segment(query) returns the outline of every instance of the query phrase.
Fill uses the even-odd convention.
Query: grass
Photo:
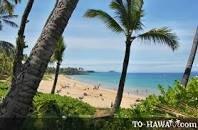
[[[43,80],[52,80],[52,74],[45,73],[43,77]]]

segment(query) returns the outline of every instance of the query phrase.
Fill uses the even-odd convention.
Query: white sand
[[[61,95],[71,96],[71,97],[79,99],[95,107],[100,108],[110,108],[115,99],[116,93],[116,91],[114,90],[102,88],[102,86],[98,89],[93,89],[94,87],[93,85],[87,84],[70,78],[63,75],[59,75],[59,76],[56,88],[56,93],[60,94]],[[121,106],[123,108],[130,108],[132,104],[133,105],[135,104],[137,99],[142,99],[145,97],[133,95],[132,94],[124,93]],[[45,93],[50,93],[52,88],[53,80],[42,80],[39,86],[38,91]]]

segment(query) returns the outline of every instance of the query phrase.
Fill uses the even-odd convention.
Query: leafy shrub
[[[8,89],[8,87],[6,83],[4,83],[0,82],[0,97],[1,97],[0,101],[2,101],[2,100],[6,94]]]
[[[142,129],[140,128],[133,128],[131,121],[138,118],[139,119],[145,120],[149,118],[161,118],[159,117],[168,118],[178,117],[180,116],[189,118],[190,117],[198,118],[198,78],[192,78],[189,82],[187,88],[184,88],[179,82],[175,82],[173,86],[168,88],[167,90],[160,86],[159,87],[161,94],[157,96],[153,95],[148,96],[145,100],[129,109],[120,109],[116,114],[114,118],[94,119],[92,116],[83,118],[79,115],[94,115],[95,109],[89,105],[78,100],[74,99],[70,97],[65,97],[57,95],[45,94],[39,93],[35,96],[34,101],[32,113],[28,117],[25,122],[23,129],[26,130],[48,130],[59,129],[70,130],[74,129],[87,130],[97,129],[106,130],[119,130]],[[8,88],[4,85],[0,84],[0,96],[4,96]]]
[[[34,98],[34,104],[35,108],[33,109],[37,110],[39,106],[45,103],[46,102],[52,101],[56,102],[60,109],[62,109],[63,113],[66,115],[70,116],[87,115],[93,115],[95,111],[95,108],[92,107],[88,104],[73,98],[64,96],[48,94],[44,94],[40,93]]]
[[[25,121],[23,126],[22,129],[25,130],[48,130],[52,129],[52,130],[56,129],[60,129],[64,127],[67,127],[64,129],[71,128],[79,128],[83,127],[88,128],[89,124],[87,125],[91,119],[91,116],[87,119],[88,116],[84,118],[80,118],[87,115],[92,115],[93,116],[95,112],[95,108],[92,107],[88,104],[73,98],[64,96],[39,93],[34,97],[33,106],[33,107],[30,113]],[[1,99],[5,96],[8,90],[8,85],[4,83],[0,83],[0,95]]]
[[[56,129],[60,129],[65,126],[65,124],[68,120],[68,118],[76,119],[80,120],[80,116],[83,115],[94,115],[95,111],[95,108],[92,107],[86,103],[84,103],[76,99],[69,97],[57,95],[47,94],[39,93],[34,97],[33,111],[28,117],[24,124],[25,124],[23,128],[24,130],[28,129],[29,130],[35,130],[52,129],[50,128]],[[77,123],[81,121],[73,121]]]
[[[188,117],[193,117],[197,118],[198,116],[198,78],[192,78],[189,83],[186,89],[178,82],[176,82],[173,86],[168,88],[168,90],[166,90],[161,86],[159,86],[161,93],[159,96],[151,95],[150,96],[146,98],[146,100],[131,109],[133,114],[131,114],[131,116],[140,117],[175,117],[179,116]]]
[[[129,109],[121,109],[116,113],[115,118],[107,120],[103,120],[97,125],[101,126],[102,130],[129,130],[150,129],[148,128],[134,128],[131,121],[134,120],[139,120],[144,121],[154,119],[174,118],[177,117],[188,118],[188,119],[192,117],[196,119],[197,117],[198,119],[198,78],[192,78],[189,82],[187,87],[185,89],[179,82],[175,82],[173,86],[168,88],[167,90],[160,86],[159,87],[161,94],[157,96],[158,95],[152,95],[148,96],[145,100]]]

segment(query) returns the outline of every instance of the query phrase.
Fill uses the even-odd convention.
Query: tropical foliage
[[[63,68],[64,67],[60,68],[59,73],[67,75],[79,75],[86,74],[90,71],[87,71],[82,68],[77,68],[71,67]],[[56,71],[56,68],[54,67],[48,67],[46,71],[47,73],[52,74],[53,72],[53,75]]]
[[[56,47],[53,55],[52,58],[53,61],[56,62],[56,68],[54,81],[51,92],[53,94],[55,93],[56,85],[58,78],[60,66],[63,59],[63,55],[66,47],[65,48],[64,38],[61,36],[56,44]]]
[[[189,83],[186,89],[177,81],[176,81],[174,85],[169,87],[168,89],[164,89],[162,86],[158,86],[161,93],[159,96],[155,95],[151,95],[148,97],[143,101],[134,106],[133,105],[131,109],[118,109],[120,110],[116,113],[114,118],[108,118],[102,119],[96,123],[97,128],[99,128],[103,130],[136,130],[149,129],[144,126],[141,128],[138,127],[134,128],[132,124],[133,119],[134,120],[140,120],[144,122],[144,121],[160,119],[166,120],[173,119],[185,119],[197,119],[198,117],[198,94],[197,96],[198,90],[198,78],[192,78]],[[156,129],[154,128],[150,128],[151,130]],[[156,128],[157,129],[155,130],[160,130],[160,128]],[[175,128],[171,128],[169,129],[173,129]]]
[[[6,79],[12,75],[11,72],[12,74],[12,65],[15,52],[15,48],[11,43],[4,41],[0,41],[0,62],[1,60],[0,65],[0,80],[5,79]]]
[[[158,118],[156,117],[171,118],[179,117],[186,118],[198,118],[198,86],[198,79],[194,78],[190,81],[186,89],[178,82],[177,82],[166,90],[161,86],[159,86],[160,94],[159,96],[151,95],[130,109],[118,109],[121,102],[130,56],[130,48],[134,40],[139,39],[142,41],[149,41],[166,45],[173,50],[178,49],[178,37],[167,27],[155,28],[143,33],[144,27],[142,20],[144,15],[143,4],[143,0],[113,0],[110,5],[110,8],[115,12],[115,16],[113,17],[104,11],[100,10],[91,9],[86,12],[85,16],[91,18],[98,18],[104,22],[108,28],[114,32],[124,34],[126,41],[125,40],[126,49],[122,72],[116,99],[114,106],[116,110],[115,117],[106,119],[99,119],[95,116],[96,108],[91,107],[89,104],[81,102],[80,100],[64,96],[39,93],[36,94],[38,86],[41,80],[53,50],[55,49],[53,58],[57,63],[54,87],[55,87],[59,72],[59,68],[63,58],[63,53],[65,49],[63,38],[58,39],[62,34],[67,24],[70,17],[78,2],[78,0],[73,0],[68,3],[60,0],[56,2],[55,7],[50,16],[36,45],[26,63],[27,68],[19,66],[19,70],[24,69],[20,76],[16,76],[16,80],[11,85],[14,89],[8,87],[9,83],[4,80],[0,82],[0,101],[2,102],[1,107],[1,117],[7,116],[11,118],[22,117],[28,117],[25,121],[22,129],[32,130],[51,129],[101,129],[105,130],[126,129],[132,129],[131,120],[126,120],[123,118]],[[15,49],[13,45],[4,41],[0,41],[0,80],[5,79],[12,75],[13,66],[12,64],[15,53]],[[20,2],[22,0],[0,0],[0,29],[1,31],[4,23],[13,27],[18,27],[16,23],[11,20],[18,16],[13,14],[14,5]],[[33,0],[29,7],[27,4],[28,13],[25,10],[24,14],[28,15],[22,20],[22,33],[17,39],[17,45],[22,45],[22,50],[19,46],[18,53],[21,49],[22,58],[23,56],[23,48],[25,48],[24,33],[27,19],[32,7]],[[81,74],[85,72],[83,69],[69,68],[68,70],[61,69],[72,74],[78,73]],[[19,118],[11,127],[20,126],[23,120]],[[5,118],[1,118],[6,125],[2,127],[5,128],[10,125]],[[49,41],[57,42],[56,46]],[[8,91],[10,90],[6,98],[5,97]],[[19,64],[19,60],[15,62]],[[67,9],[69,11],[63,11]]]
[[[9,56],[9,57],[4,53],[0,53],[0,62],[1,60],[0,67],[0,80],[5,79],[6,79],[10,76],[11,76],[12,69],[13,57]]]
[[[11,20],[18,17],[17,15],[13,15],[9,14],[0,6],[0,32],[2,30],[3,26],[3,24],[10,25],[8,26],[14,27],[18,27],[18,25],[14,22]]]
[[[143,6],[144,2],[143,0],[114,0],[110,3],[109,7],[115,12],[113,16],[102,10],[89,9],[85,14],[85,17],[92,18],[98,18],[105,23],[106,26],[114,32],[118,33],[122,33],[125,35],[126,41],[125,40],[126,48],[125,55],[124,59],[122,72],[121,75],[117,94],[116,99],[114,105],[114,110],[118,109],[120,106],[122,98],[125,83],[127,72],[130,56],[130,48],[132,44],[132,43],[135,39],[139,39],[143,41],[151,41],[155,43],[159,43],[164,44],[171,48],[173,50],[175,50],[178,46],[178,39],[176,35],[167,27],[158,28],[150,29],[152,30],[146,32],[142,32],[144,29],[144,25],[142,21],[144,14]],[[149,42],[144,42],[147,43]]]
[[[56,44],[56,49],[55,47],[54,53],[51,60],[54,62],[62,62],[63,58],[64,50],[65,52],[66,46],[64,40],[65,39],[61,36]]]
[[[198,116],[198,94],[197,96],[198,90],[198,78],[193,78],[189,83],[186,89],[179,83],[181,82],[176,82],[173,86],[168,88],[167,90],[160,86],[159,87],[161,94],[158,96],[152,95],[148,97],[147,98],[147,99],[133,108],[132,111],[133,116],[138,117],[174,117],[193,118],[197,118]]]
[[[69,128],[68,126],[69,125],[72,127],[76,127],[76,124],[69,124],[69,120],[70,121],[74,120],[75,123],[77,123],[81,121],[81,123],[85,123],[87,117],[90,118],[94,115],[96,109],[92,107],[86,103],[80,101],[76,99],[70,97],[55,95],[48,94],[38,93],[34,98],[33,106],[25,122],[24,123],[23,130],[36,130],[51,129],[51,128],[55,129],[59,129],[64,126],[63,125],[63,121],[68,124],[67,126],[65,123],[64,127]],[[8,90],[7,84],[3,83],[0,83],[0,99],[2,100],[6,94]],[[84,122],[84,120],[80,118],[82,117],[86,117]],[[79,128],[81,127],[80,125]]]
[[[98,129],[108,130],[123,129],[127,130],[132,129],[136,129],[131,124],[131,120],[138,118],[142,120],[147,119],[154,119],[159,118],[168,119],[172,118],[172,119],[180,117],[185,118],[198,118],[198,99],[197,95],[198,91],[198,78],[192,78],[189,83],[186,89],[183,88],[179,82],[175,82],[175,84],[167,89],[165,89],[161,86],[159,86],[160,96],[152,95],[146,98],[146,99],[130,109],[121,109],[116,113],[114,118],[105,118],[97,119],[93,118],[96,110],[92,107],[87,104],[75,99],[68,97],[64,97],[57,95],[45,94],[39,93],[34,99],[34,103],[32,111],[29,115],[25,123],[24,129],[31,129],[40,130],[46,128],[46,129],[51,127],[59,129],[64,127],[66,129],[79,128],[88,130],[93,128]],[[7,85],[0,83],[0,96],[3,97],[8,89]]]
[[[0,51],[4,53],[8,56],[13,56],[15,53],[15,48],[13,44],[5,41],[0,41]]]
[[[22,1],[20,0],[0,0],[0,8],[1,8],[10,15],[12,15],[14,11],[14,5],[19,3],[20,2]]]
[[[49,19],[44,27],[42,32],[30,54],[25,64],[26,66],[15,67],[13,68],[13,72],[21,73],[16,75],[14,75],[13,81],[10,86],[11,86],[11,88],[7,95],[5,99],[1,105],[1,110],[0,108],[1,113],[0,115],[1,117],[18,118],[17,120],[13,120],[13,122],[12,123],[5,121],[6,119],[5,118],[0,121],[1,126],[0,124],[1,129],[19,129],[24,120],[24,118],[19,118],[22,117],[26,117],[31,107],[32,102],[34,97],[36,94],[38,86],[44,74],[51,57],[55,48],[56,42],[57,42],[59,37],[63,34],[64,30],[68,24],[68,22],[79,0],[71,0],[67,1],[63,0],[58,0],[58,4],[54,8],[54,12],[53,10],[52,15],[49,16]],[[11,105],[14,103],[16,105]],[[7,104],[8,105],[3,105],[3,104]],[[18,53],[18,48],[17,51]],[[11,110],[9,111],[6,110]]]

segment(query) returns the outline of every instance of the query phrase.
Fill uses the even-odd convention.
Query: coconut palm
[[[11,84],[11,88],[3,101],[0,105],[0,129],[7,130],[18,130],[22,124],[25,118],[30,111],[32,104],[33,99],[37,91],[37,89],[47,67],[49,61],[53,53],[56,46],[56,44],[60,36],[62,36],[64,30],[67,25],[70,18],[79,0],[59,0],[58,4],[55,8],[51,16],[46,25],[43,29],[41,34],[36,44],[32,50],[28,59],[21,70],[21,74],[17,76],[15,82]],[[12,120],[7,121],[8,118]]]
[[[0,67],[0,79],[5,79],[9,77],[10,77],[12,70],[12,65],[13,59],[15,52],[15,48],[11,43],[4,41],[0,41],[0,62],[1,60]]]
[[[0,51],[6,53],[6,55],[11,56],[11,55],[14,56],[15,52],[15,48],[13,44],[5,41],[0,41]]]
[[[0,7],[4,9],[9,15],[12,15],[14,11],[14,5],[19,3],[22,1],[20,0],[0,0]]]
[[[192,47],[191,52],[189,56],[189,57],[186,67],[185,71],[183,75],[182,81],[181,82],[184,87],[186,87],[191,73],[192,68],[196,54],[198,46],[198,28],[197,26],[195,37],[194,38]]]
[[[161,43],[166,45],[172,49],[173,50],[175,50],[178,46],[177,36],[168,28],[167,27],[150,29],[150,31],[142,33],[143,29],[144,26],[142,22],[142,18],[144,15],[143,4],[143,0],[114,0],[110,3],[110,7],[114,12],[115,10],[115,16],[113,17],[105,11],[101,10],[90,9],[85,13],[85,17],[92,18],[98,18],[104,22],[108,28],[117,33],[122,33],[125,35],[126,39],[125,43],[126,47],[125,55],[123,65],[122,71],[118,88],[117,94],[114,105],[113,110],[113,112],[119,108],[121,103],[126,78],[130,55],[130,48],[132,44],[133,41],[137,39],[141,39],[143,41],[152,41],[155,43]]]
[[[17,15],[10,15],[6,12],[5,11],[1,6],[0,8],[0,32],[2,30],[3,26],[3,24],[6,24],[12,27],[18,27],[18,25],[14,22],[11,20],[18,17]]]
[[[22,65],[22,60],[24,60],[24,48],[28,47],[25,44],[25,29],[28,22],[28,18],[33,6],[34,0],[28,0],[27,3],[27,4],[24,11],[22,16],[21,21],[18,32],[18,35],[16,41],[16,56],[14,57],[13,68],[13,72],[12,77],[13,77],[12,81],[13,83],[16,77],[21,71],[21,67],[23,64]]]
[[[6,55],[8,54],[3,51],[1,51],[0,54],[0,62],[1,60],[0,67],[0,81],[2,79],[6,79],[10,77],[12,72],[12,70],[13,56],[11,55]]]
[[[55,77],[53,85],[51,92],[51,94],[54,94],[55,93],[56,85],[58,78],[60,66],[63,59],[63,55],[66,47],[65,48],[64,39],[65,38],[61,37],[60,38],[57,43],[56,46],[54,53],[52,57],[53,61],[57,62],[55,74]]]

